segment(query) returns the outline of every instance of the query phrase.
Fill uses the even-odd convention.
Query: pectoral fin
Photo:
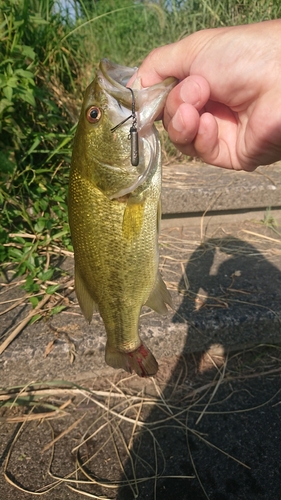
[[[123,218],[122,233],[124,239],[130,242],[139,236],[141,230],[143,225],[144,207],[144,203],[127,203],[126,208],[124,212]]]
[[[83,314],[87,321],[91,322],[92,316],[94,311],[98,311],[98,306],[94,301],[86,288],[84,284],[83,278],[82,278],[78,268],[75,265],[75,290],[77,298]]]
[[[172,300],[169,291],[168,291],[164,282],[160,274],[158,273],[155,286],[152,291],[145,305],[151,308],[160,314],[167,314],[168,311],[166,305],[167,303],[172,308]]]

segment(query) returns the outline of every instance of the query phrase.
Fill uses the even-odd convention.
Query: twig
[[[19,299],[14,299],[10,301],[2,302],[2,304],[8,303],[14,301],[12,302],[16,302],[5,310],[0,313],[0,317],[1,316],[14,309],[20,305],[25,302],[28,297],[28,295],[25,295],[23,298]]]
[[[241,231],[251,235],[260,237],[261,238],[277,243],[281,244],[281,241],[277,239],[266,236],[261,234],[244,229]]]
[[[50,448],[60,439],[75,428],[82,420],[85,416],[87,414],[83,414],[82,416],[66,429],[59,434],[59,435],[46,445],[43,447],[42,452],[43,453],[47,451]]]
[[[9,336],[0,346],[0,356],[4,351],[16,337],[23,329],[29,322],[31,318],[37,314],[39,310],[43,308],[43,307],[50,299],[52,295],[48,294],[46,294],[43,298],[35,308],[35,309],[30,312],[23,321],[22,320]]]

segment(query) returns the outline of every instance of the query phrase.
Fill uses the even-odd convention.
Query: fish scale
[[[158,368],[157,362],[148,348],[142,342],[138,334],[139,318],[142,306],[146,304],[162,314],[167,312],[166,304],[171,304],[170,296],[158,270],[158,244],[161,186],[161,164],[159,140],[153,121],[163,107],[168,92],[175,83],[172,78],[152,88],[153,97],[149,103],[151,93],[146,89],[135,91],[137,111],[140,158],[139,166],[132,166],[129,136],[130,123],[126,123],[110,132],[123,118],[126,111],[129,117],[132,96],[126,87],[115,79],[122,71],[123,67],[103,60],[97,75],[86,91],[74,143],[69,184],[69,219],[74,250],[76,295],[86,319],[90,322],[94,310],[98,310],[103,320],[107,334],[105,360],[110,366],[136,372],[140,376],[154,375]],[[155,109],[150,117],[148,112],[149,107]],[[142,127],[143,111],[146,119]],[[129,79],[129,68],[124,68]]]

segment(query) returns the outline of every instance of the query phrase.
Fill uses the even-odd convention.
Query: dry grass
[[[15,429],[13,437],[7,446],[4,467],[4,476],[12,487],[30,495],[42,496],[63,487],[68,488],[87,498],[114,499],[122,486],[129,488],[134,498],[138,498],[141,487],[148,482],[153,485],[154,496],[156,500],[159,481],[172,477],[189,481],[196,476],[207,499],[203,480],[198,472],[190,443],[191,436],[224,454],[242,467],[249,467],[236,457],[212,443],[195,427],[211,414],[244,413],[254,411],[259,407],[268,405],[276,395],[262,398],[260,405],[219,411],[214,403],[222,386],[229,387],[229,399],[235,383],[263,377],[280,377],[281,367],[281,347],[263,344],[242,352],[227,354],[221,345],[214,345],[192,364],[192,355],[187,359],[175,360],[174,365],[161,360],[159,373],[156,378],[143,381],[134,376],[124,376],[117,373],[115,379],[96,380],[91,388],[60,381],[49,382],[44,384],[32,382],[26,386],[6,388],[0,392],[1,424]],[[242,227],[238,235],[227,234],[223,228],[216,228],[213,234],[205,235],[204,216],[196,237],[191,238],[188,230],[182,227],[165,230],[160,237],[161,255],[161,269],[170,290],[182,301],[182,296],[188,297],[198,311],[202,308],[226,308],[235,303],[263,308],[263,303],[253,304],[249,290],[239,286],[239,268],[230,277],[228,286],[213,296],[193,292],[190,286],[186,263],[193,266],[210,254],[214,256],[218,252],[226,261],[231,258],[238,261],[245,258],[275,261],[280,258],[280,239],[273,237],[260,226],[256,225],[257,229]],[[44,287],[54,283],[45,283],[41,291],[42,298],[37,308],[27,313],[23,320],[7,334],[0,348],[1,353],[34,316],[49,318],[53,308],[64,303],[68,314],[76,314],[77,305],[69,301],[69,296],[73,291],[73,281],[68,276],[53,295],[44,294]],[[167,453],[158,437],[160,432],[170,432],[171,428],[185,436],[187,453],[192,469],[190,474],[168,475],[166,471]],[[13,309],[28,302],[30,296],[24,293],[18,294],[20,282],[2,285],[1,298],[2,317]],[[25,477],[18,477],[17,463],[20,456],[25,464]],[[148,441],[149,457],[143,452],[141,441],[144,434]],[[5,300],[5,293],[14,288],[16,298]],[[35,443],[31,453],[27,446],[31,435]],[[34,480],[33,473],[35,465],[40,472]],[[215,258],[212,264],[212,272],[217,273]],[[49,344],[46,348],[46,356],[53,347]],[[179,280],[183,283],[179,290]]]
[[[21,286],[24,282],[24,280],[18,280],[15,284],[12,280],[9,284],[2,284],[2,288],[0,295],[9,294],[12,288],[16,288],[18,292],[19,298],[7,300],[0,300],[0,305],[1,309],[0,316],[3,316],[19,306],[23,306],[29,303],[29,302],[32,297],[39,296],[40,300],[36,307],[27,313],[27,314],[16,326],[12,328],[6,333],[4,341],[0,345],[0,356],[11,343],[22,331],[27,325],[45,317],[49,317],[56,312],[57,308],[61,309],[68,307],[69,303],[68,296],[74,291],[74,280],[68,277],[58,282],[48,281],[40,285],[40,291],[36,294],[23,293]],[[46,292],[48,286],[57,286],[57,292],[51,294]]]
[[[159,241],[161,253],[160,258],[160,269],[170,290],[178,291],[178,282],[183,278],[185,285],[185,290],[181,289],[180,293],[193,295],[189,288],[189,280],[184,267],[187,261],[192,264],[195,259],[201,259],[205,249],[206,253],[218,251],[225,254],[227,258],[234,257],[235,259],[257,257],[270,259],[272,263],[280,261],[281,251],[281,237],[278,228],[271,219],[270,210],[265,213],[264,221],[255,220],[250,223],[249,227],[245,224],[236,236],[219,226],[212,230],[205,221],[208,212],[220,194],[217,194],[210,202],[209,206],[202,216],[196,231],[190,231],[187,227],[176,227],[162,231]],[[68,298],[74,289],[74,282],[72,277],[67,276],[59,281],[47,281],[43,283],[36,279],[34,280],[40,284],[40,290],[36,293],[24,293],[20,290],[25,280],[12,281],[1,284],[0,297],[0,317],[39,296],[41,301],[14,327],[5,334],[5,338],[0,345],[0,356],[28,323],[48,317],[63,309],[68,309],[68,314],[73,307]],[[230,293],[235,292],[246,295],[248,291],[235,289],[234,285],[236,280],[234,275],[227,292],[218,297],[211,297],[213,307],[227,307],[229,302],[237,301],[237,298],[230,297]],[[49,247],[46,251],[47,269],[49,264],[52,253],[71,260],[71,273],[73,273],[73,252],[64,251],[54,246],[51,253]],[[9,293],[12,288],[18,288],[18,297],[10,300],[5,300],[5,293]],[[191,299],[197,301],[198,310],[205,303],[205,297],[199,293]],[[170,161],[178,163],[179,159],[175,149],[175,157],[169,152]],[[51,286],[59,287],[55,293],[46,293],[46,289]],[[166,133],[162,125],[158,124],[161,135],[166,136]],[[12,236],[31,237],[26,234]],[[238,300],[246,305],[247,301]],[[165,140],[163,140],[164,146],[165,152]]]
[[[158,481],[176,476],[165,475],[166,455],[165,450],[158,440],[159,430],[177,431],[186,436],[186,448],[195,473],[188,475],[180,475],[181,480],[190,480],[196,476],[207,498],[202,481],[197,471],[189,444],[190,435],[194,436],[201,442],[213,447],[244,468],[249,466],[208,440],[196,427],[201,420],[214,413],[213,401],[221,385],[227,385],[231,394],[233,384],[240,380],[245,381],[256,377],[281,376],[281,347],[261,345],[253,349],[227,356],[217,346],[203,355],[195,377],[189,376],[187,381],[186,365],[182,362],[181,369],[166,386],[160,376],[143,382],[135,376],[116,375],[115,380],[97,380],[92,389],[61,381],[45,384],[35,383],[22,387],[12,387],[1,391],[0,396],[2,424],[11,425],[19,424],[8,447],[4,467],[4,478],[15,488],[30,495],[43,495],[63,485],[89,498],[108,499],[116,498],[117,491],[125,486],[131,489],[134,498],[138,498],[141,486],[148,481],[153,484],[155,499]],[[15,476],[15,464],[19,456],[26,456],[24,444],[31,434],[35,443],[29,452],[29,462],[26,466],[24,478]],[[151,455],[149,461],[137,444],[144,433],[149,437]],[[33,489],[34,460],[40,461],[42,483]],[[229,413],[243,413],[257,410],[257,406],[232,409],[230,404]],[[259,407],[268,405],[276,395],[260,402]],[[189,424],[190,417],[195,414],[196,418],[193,424]],[[209,374],[207,378],[202,379],[202,373]],[[63,450],[63,464],[59,462]],[[101,383],[105,388],[96,388]],[[221,415],[216,408],[216,414]]]

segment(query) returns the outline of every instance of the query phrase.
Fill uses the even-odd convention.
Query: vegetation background
[[[281,17],[281,0],[157,0],[153,1],[133,0],[0,0],[0,199],[1,213],[0,236],[0,261],[2,278],[11,266],[18,275],[26,275],[24,288],[31,293],[30,299],[34,307],[39,303],[41,285],[50,282],[59,271],[52,263],[52,255],[72,249],[67,218],[67,186],[72,143],[84,89],[92,79],[99,60],[104,57],[128,66],[137,66],[153,47],[175,41],[199,29],[260,21]],[[47,285],[47,293],[55,293],[57,285]]]

